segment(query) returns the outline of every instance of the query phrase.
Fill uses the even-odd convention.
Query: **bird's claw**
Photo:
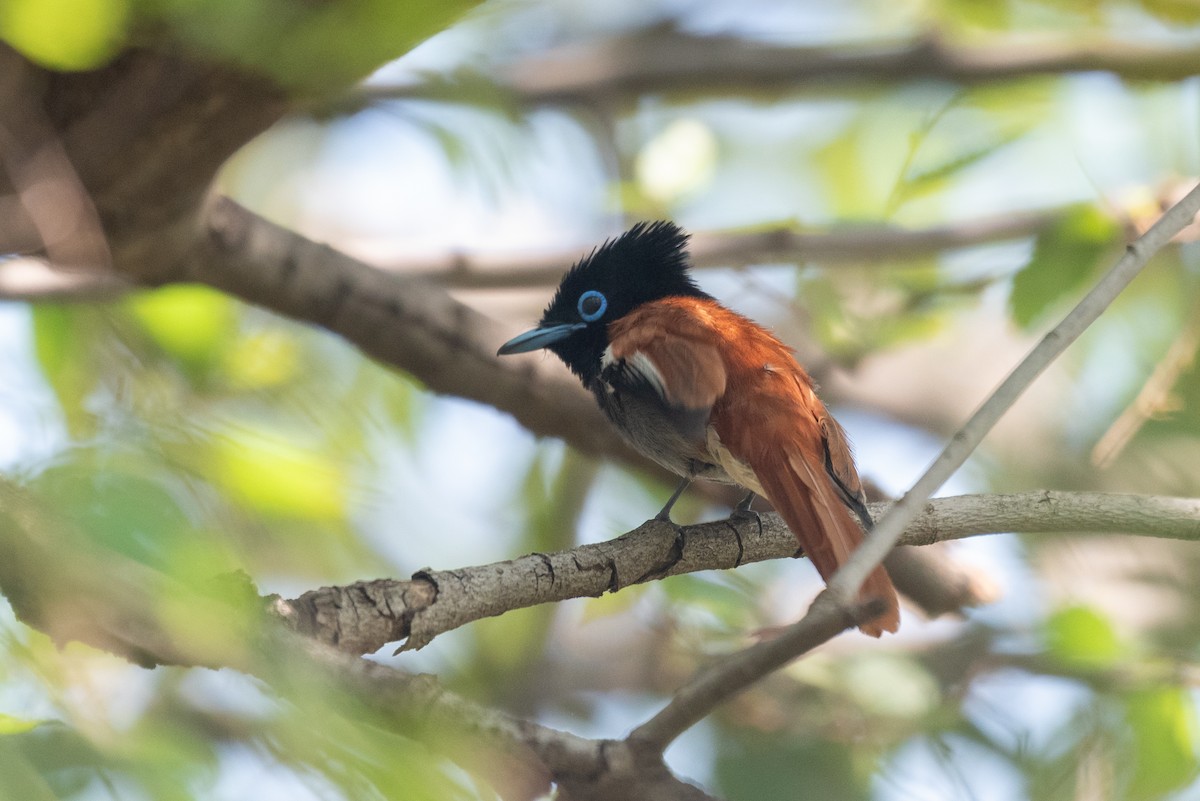
[[[740,521],[753,520],[759,528],[760,535],[763,529],[762,516],[751,508],[755,495],[752,491],[737,504],[731,512],[728,519],[732,521]]]

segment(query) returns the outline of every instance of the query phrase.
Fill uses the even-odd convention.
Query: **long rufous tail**
[[[795,535],[801,548],[813,563],[824,580],[828,581],[863,540],[862,531],[839,496],[832,480],[820,464],[814,466],[797,448],[777,448],[758,455],[750,464],[770,501]],[[884,631],[895,632],[899,626],[899,607],[895,589],[885,569],[880,565],[866,579],[860,593],[861,600],[876,598],[886,603],[885,613],[858,627],[865,633],[878,638]]]

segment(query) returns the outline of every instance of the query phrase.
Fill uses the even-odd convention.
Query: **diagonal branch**
[[[708,715],[716,706],[747,688],[765,676],[831,639],[860,621],[869,620],[883,612],[883,603],[876,602],[857,608],[843,609],[826,593],[822,593],[801,620],[787,627],[776,636],[750,646],[729,657],[714,663],[678,690],[666,707],[629,733],[629,740],[662,752],[678,736]]]
[[[536,434],[564,438],[586,455],[618,458],[654,472],[648,461],[634,455],[605,422],[589,395],[565,372],[546,370],[538,357],[503,361],[495,357],[495,347],[510,334],[495,322],[456,300],[439,287],[425,281],[385,273],[325,245],[314,242],[251,213],[228,198],[214,199],[204,220],[205,234],[174,268],[166,280],[201,282],[298,320],[314,323],[344,337],[370,356],[411,373],[431,391],[483,402],[510,414]]]
[[[384,579],[315,590],[292,600],[275,599],[272,609],[299,632],[351,654],[371,653],[389,643],[406,640],[405,649],[421,648],[440,634],[481,618],[535,605],[614,592],[630,585],[703,570],[732,569],[750,562],[797,557],[795,537],[775,514],[762,514],[762,528],[752,520],[727,520],[677,528],[652,521],[611,541],[583,545],[553,554],[538,553],[492,564],[441,571],[423,570],[407,581]],[[1042,491],[1011,495],[980,495],[938,499],[928,502],[902,538],[904,544],[923,545],[975,535],[1014,531],[1065,532],[1111,531],[1200,542],[1200,500],[1148,496]],[[878,517],[889,509],[887,504],[871,504],[872,514]],[[978,592],[965,594],[963,601],[978,600]]]
[[[918,516],[924,503],[969,457],[996,423],[1049,365],[1097,319],[1158,251],[1195,219],[1200,207],[1200,184],[1166,212],[1141,238],[1128,246],[1127,252],[1062,321],[1043,338],[962,427],[926,472],[879,523],[830,583],[830,593],[848,608],[867,575],[878,565],[897,542],[910,522]]]
[[[753,645],[716,662],[682,687],[666,706],[630,734],[630,740],[652,749],[663,750],[678,736],[708,715],[714,708],[775,670],[862,621],[871,619],[883,611],[883,604],[848,604],[836,595],[836,588],[832,585],[813,604],[801,620],[783,629],[775,639]],[[1039,519],[1033,524],[1036,529],[1046,531],[1064,524],[1071,528],[1063,514],[1065,506],[1073,506],[1086,518],[1100,507],[1110,507],[1115,500],[1130,528],[1144,524],[1143,514],[1153,508],[1164,510],[1177,526],[1165,520],[1163,526],[1152,525],[1146,533],[1195,539],[1200,536],[1200,500],[1104,495],[1085,493],[1079,495],[1046,492],[1029,494]],[[997,513],[1007,500],[1002,496],[983,496],[985,508]],[[926,531],[922,537],[902,537],[905,542],[927,541],[934,532]],[[1116,521],[1093,520],[1101,529]],[[1075,506],[1085,498],[1096,505]]]

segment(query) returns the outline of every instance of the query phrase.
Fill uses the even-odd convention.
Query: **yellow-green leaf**
[[[29,720],[16,717],[4,713],[0,713],[0,736],[6,735],[19,734],[29,731],[40,725],[43,722],[39,720]]]
[[[90,347],[96,331],[95,318],[88,310],[78,307],[47,304],[37,304],[33,310],[33,327],[36,356],[44,377],[52,388],[62,408],[68,429],[73,436],[83,438],[93,433],[94,416],[87,408],[86,403],[98,381],[98,369]]]
[[[1126,798],[1144,801],[1160,797],[1192,780],[1197,774],[1194,709],[1189,694],[1180,687],[1163,686],[1131,693],[1126,699],[1126,719],[1133,736],[1133,775]]]
[[[243,337],[226,353],[224,367],[231,385],[241,389],[260,389],[281,385],[294,377],[299,371],[301,362],[299,345],[289,331],[267,330]]]
[[[30,59],[53,69],[68,70],[84,70],[101,65],[115,54],[122,44],[129,19],[129,0],[3,0],[0,4],[0,36]]]
[[[334,520],[343,516],[346,500],[345,476],[342,466],[312,447],[307,447],[279,432],[242,430],[234,437],[219,438],[213,442],[212,474],[241,503],[262,513],[291,519]]]
[[[233,301],[217,291],[198,285],[177,285],[139,294],[128,303],[134,317],[156,344],[190,371],[204,371],[219,360],[232,340],[237,322],[237,309]]]
[[[1065,665],[1081,668],[1100,668],[1113,665],[1120,660],[1123,652],[1122,644],[1108,619],[1094,609],[1086,606],[1072,606],[1060,610],[1051,615],[1045,624],[1044,638],[1048,654]]]

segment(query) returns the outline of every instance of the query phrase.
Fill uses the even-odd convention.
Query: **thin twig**
[[[954,436],[940,455],[925,473],[879,523],[830,583],[830,592],[843,604],[849,607],[866,577],[894,546],[906,527],[918,515],[923,504],[968,458],[995,424],[1045,369],[1096,320],[1153,256],[1187,225],[1191,224],[1200,208],[1200,184],[1166,212],[1142,237],[1131,244],[1118,262],[1059,324],[1044,337]]]
[[[1098,467],[1109,467],[1148,420],[1171,409],[1171,391],[1183,373],[1195,362],[1197,351],[1200,347],[1200,296],[1197,296],[1188,314],[1185,325],[1132,402],[1118,417],[1096,443],[1091,453],[1092,463]]]
[[[661,750],[682,733],[709,714],[715,706],[801,655],[817,647],[853,625],[860,619],[869,619],[881,610],[852,609],[847,612],[822,595],[801,621],[787,627],[777,636],[758,643],[714,664],[678,691],[667,706],[630,733],[628,740]]]

